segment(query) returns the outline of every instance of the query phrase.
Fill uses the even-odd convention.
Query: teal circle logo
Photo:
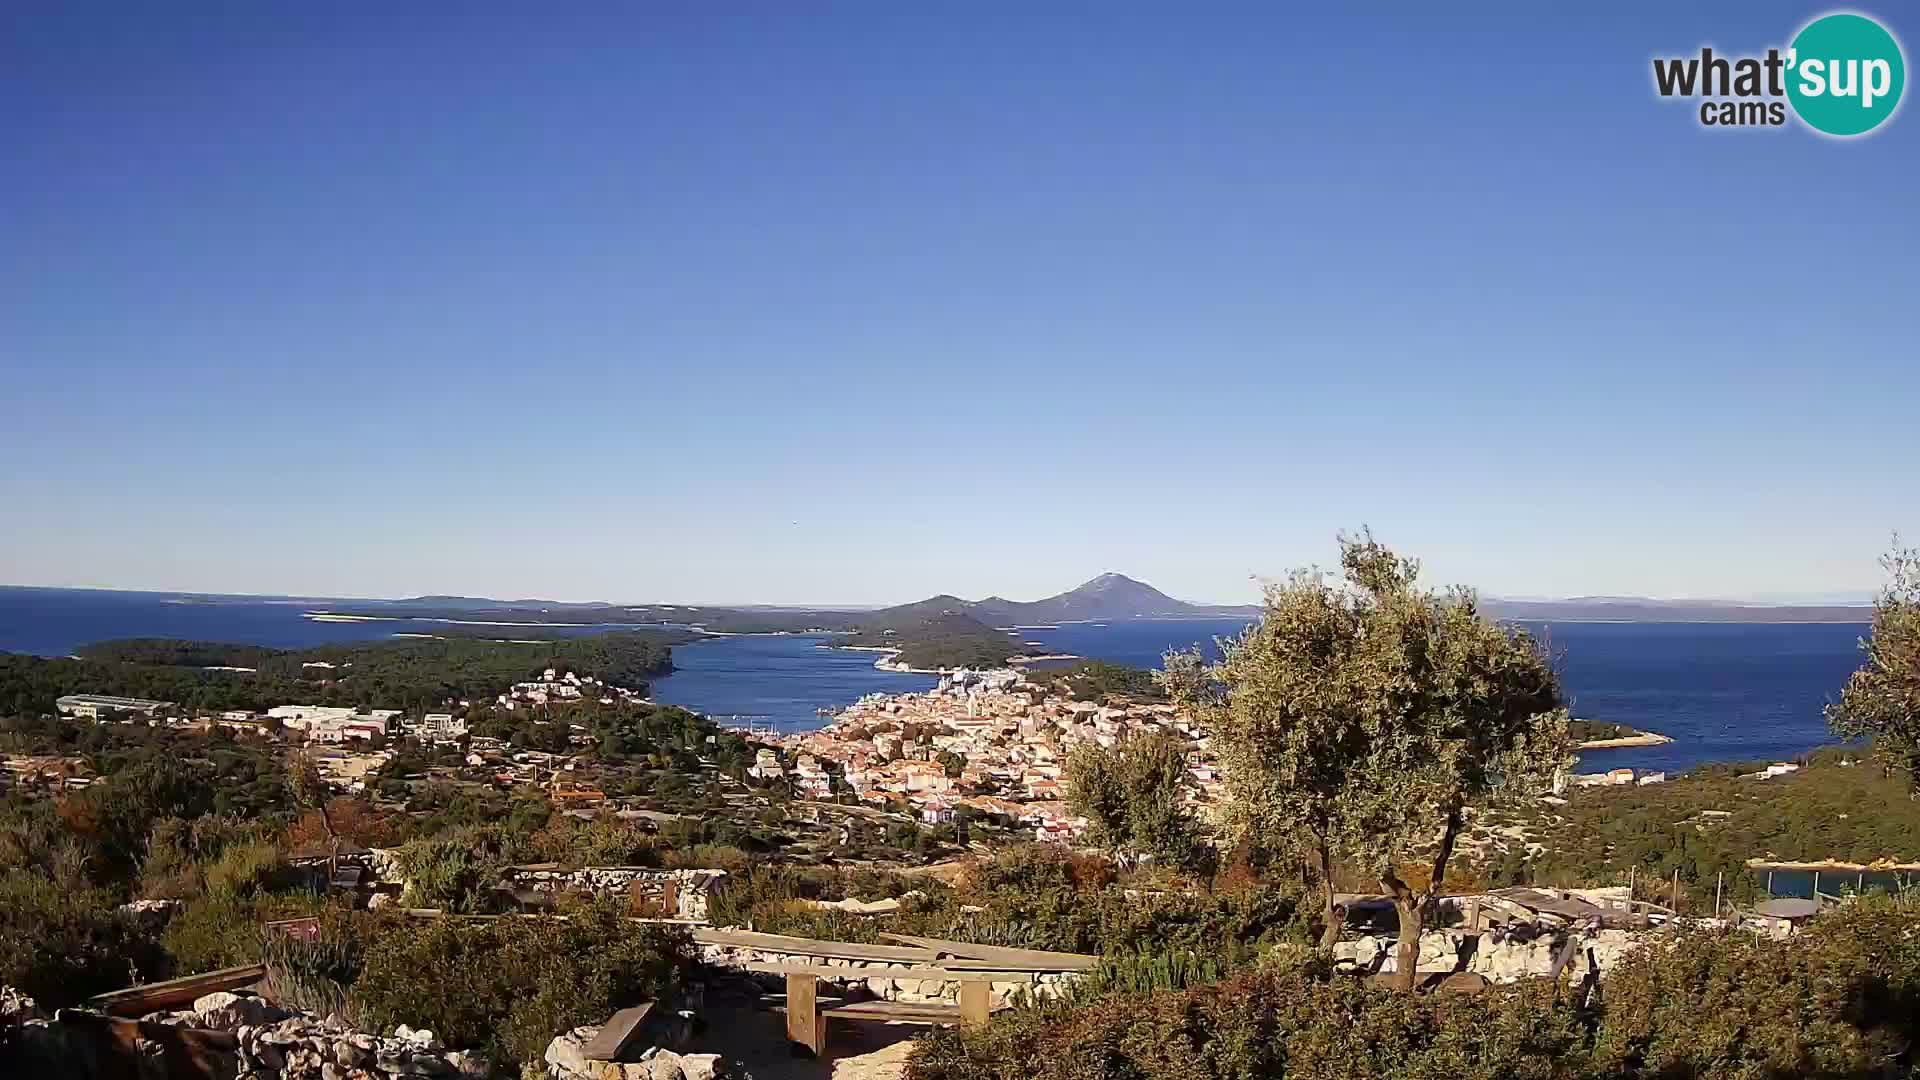
[[[1835,13],[1818,18],[1802,29],[1792,42],[1788,56],[1788,97],[1796,114],[1811,127],[1825,134],[1843,137],[1860,135],[1875,129],[1896,111],[1904,86],[1904,56],[1896,39],[1876,21],[1854,13]]]

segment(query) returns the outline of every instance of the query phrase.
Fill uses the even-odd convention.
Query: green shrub
[[[399,848],[399,857],[408,882],[405,902],[411,906],[437,908],[456,913],[477,913],[489,910],[493,900],[492,892],[507,867],[535,860],[541,853],[524,834],[499,826],[464,826],[429,839],[416,840]]]
[[[205,868],[204,877],[208,893],[247,896],[266,890],[285,877],[286,865],[277,846],[265,840],[250,840],[227,847]]]
[[[401,1022],[433,1030],[451,1046],[485,1049],[500,1061],[536,1061],[556,1033],[605,1019],[612,1011],[644,1000],[669,998],[679,986],[691,952],[684,936],[663,927],[626,922],[613,903],[603,901],[572,911],[568,917],[506,917],[486,919],[385,920],[371,939],[352,991],[367,1022],[383,1030]]]
[[[533,842],[542,860],[561,863],[572,867],[595,866],[658,866],[661,858],[650,836],[638,829],[617,821],[581,822],[559,815],[548,826],[534,835]]]
[[[1112,881],[1110,867],[1047,846],[1029,845],[1008,850],[952,888],[926,876],[762,865],[732,876],[714,902],[709,916],[716,925],[752,925],[756,930],[859,941],[880,941],[879,932],[890,931],[1008,946],[1099,953],[1152,954],[1186,952],[1215,957],[1224,970],[1248,961],[1277,941],[1305,940],[1305,928],[1296,920],[1297,901],[1289,889],[1259,883],[1211,894],[1124,886]],[[897,897],[917,893],[886,921],[797,905],[794,900]]]
[[[1581,1032],[1569,1009],[1556,1009],[1545,990],[1509,990],[1472,997],[1446,995],[1421,998],[1369,987],[1350,977],[1333,978],[1316,963],[1248,974],[1185,992],[1114,995],[1084,1006],[1051,1005],[1004,1014],[977,1032],[953,1028],[932,1033],[915,1046],[907,1073],[909,1080],[1258,1080],[1269,1078],[1471,1080],[1571,1077]]]
[[[1595,1068],[1602,1075],[1658,1077],[1663,1080],[1718,1076],[1906,1076],[1916,1063],[1913,1047],[1920,1034],[1920,911],[1887,899],[1872,899],[1821,916],[1796,938],[1780,942],[1737,931],[1685,933],[1630,958],[1603,981],[1604,1007],[1594,1046]]]
[[[725,870],[732,874],[739,874],[756,865],[756,860],[747,852],[735,846],[722,844],[700,843],[684,850],[673,850],[666,853],[665,864],[676,868],[717,869]]]
[[[318,936],[312,939],[275,933],[262,938],[260,960],[267,968],[266,995],[274,1001],[321,1016],[339,1015],[353,1022],[358,1020],[358,1005],[350,993],[363,964],[372,917],[338,907],[329,907],[320,915]]]
[[[1220,954],[1177,950],[1152,953],[1111,953],[1102,957],[1098,967],[1068,983],[1068,999],[1075,1003],[1089,1003],[1113,994],[1141,994],[1167,990],[1182,990],[1218,981],[1226,973]]]
[[[306,892],[242,894],[223,888],[184,903],[174,914],[159,937],[174,977],[260,962],[262,925],[269,921],[313,915],[326,909],[326,901],[316,893]]]
[[[1260,1078],[1383,1080],[1490,1080],[1501,1077],[1583,1080],[1696,1080],[1822,1077],[1837,1080],[1913,1077],[1920,1034],[1920,909],[1881,897],[1822,915],[1800,936],[1780,942],[1743,932],[1684,932],[1662,939],[1609,972],[1596,1010],[1577,1010],[1545,981],[1465,995],[1414,996],[1331,974],[1317,954],[1284,949],[1257,970],[1183,992],[1135,992],[1108,971],[1070,1001],[1014,1010],[976,1031],[946,1030],[923,1038],[910,1059],[908,1080],[1252,1080]],[[1152,962],[1132,980],[1135,988],[1172,980]]]
[[[149,832],[135,890],[142,897],[153,899],[188,899],[211,889],[246,895],[282,884],[287,875],[281,854],[265,826],[222,815],[207,815],[196,819],[164,818],[154,823]]]
[[[13,985],[49,1008],[75,1004],[93,994],[124,987],[139,978],[152,978],[163,964],[158,950],[133,923],[115,913],[115,898],[73,873],[56,877],[29,870],[0,870],[0,985]]]

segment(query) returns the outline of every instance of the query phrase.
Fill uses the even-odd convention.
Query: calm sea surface
[[[1620,722],[1674,737],[1667,746],[1590,752],[1582,768],[1686,769],[1703,762],[1788,758],[1829,741],[1821,711],[1859,662],[1857,643],[1864,625],[1765,625],[1558,623],[1529,627],[1551,643],[1577,718]],[[172,594],[0,588],[0,650],[62,656],[85,643],[119,637],[157,636],[292,647],[386,638],[397,632],[432,633],[434,622],[318,623],[300,617],[326,601],[237,597],[182,603]],[[874,654],[817,648],[820,639],[800,636],[742,636],[675,647],[676,673],[655,682],[655,699],[712,714],[775,719],[788,731],[823,723],[816,710],[844,705],[866,693],[921,690],[934,685],[931,677],[888,673],[873,668]],[[1020,637],[1041,649],[1154,667],[1165,650],[1199,644],[1211,654],[1213,637],[1238,632],[1238,621],[1133,620],[1021,630]]]

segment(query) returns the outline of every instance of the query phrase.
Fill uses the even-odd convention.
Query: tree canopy
[[[1182,805],[1181,797],[1186,770],[1186,746],[1177,738],[1164,732],[1127,738],[1111,748],[1090,744],[1080,746],[1069,759],[1065,776],[1071,808],[1090,819],[1095,842],[1127,854],[1149,854],[1179,864],[1189,862],[1196,851],[1195,821]]]
[[[1867,658],[1844,686],[1840,700],[1827,709],[1828,723],[1835,733],[1847,738],[1871,738],[1874,758],[1890,772],[1905,775],[1914,792],[1920,793],[1920,550],[1896,547],[1882,560],[1891,580],[1876,602],[1871,637],[1861,643]]]
[[[1231,821],[1243,839],[1260,848],[1302,858],[1325,882],[1329,943],[1335,930],[1330,871],[1336,859],[1358,865],[1392,895],[1402,923],[1397,971],[1411,984],[1419,934],[1471,809],[1497,798],[1531,793],[1546,785],[1569,760],[1566,713],[1551,662],[1534,638],[1482,616],[1474,592],[1460,587],[1437,593],[1418,585],[1418,566],[1364,534],[1340,538],[1342,581],[1306,569],[1267,589],[1261,621],[1223,645],[1222,659],[1207,665],[1196,652],[1168,656],[1165,676],[1175,698],[1188,704],[1213,731],[1229,783]],[[1425,890],[1417,890],[1401,872],[1416,856],[1426,860]]]

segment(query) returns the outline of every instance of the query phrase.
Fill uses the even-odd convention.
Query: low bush
[[[154,977],[164,966],[158,949],[133,922],[117,914],[115,897],[72,873],[52,877],[32,869],[0,869],[0,984],[16,987],[50,1008],[72,1005],[91,995],[127,986],[137,979]]]
[[[168,959],[169,974],[179,976],[260,962],[262,926],[265,922],[314,915],[326,909],[326,903],[318,893],[299,891],[280,893],[241,893],[223,888],[184,903],[169,920],[159,939]]]
[[[1291,890],[1258,880],[1209,894],[1118,883],[1109,864],[1042,844],[1011,848],[974,869],[953,888],[929,877],[867,871],[759,867],[733,877],[713,905],[711,919],[718,925],[752,926],[755,930],[858,941],[879,941],[882,930],[998,945],[1107,954],[1191,953],[1211,956],[1225,970],[1251,959],[1277,942],[1310,940]],[[901,910],[884,922],[796,903],[802,899],[835,900],[849,897],[865,900],[905,896]]]
[[[562,815],[556,815],[548,824],[532,836],[531,842],[543,861],[557,862],[570,866],[659,866],[662,858],[652,838],[637,828],[615,821],[580,822]]]
[[[664,862],[667,866],[679,868],[714,869],[726,870],[731,874],[740,874],[760,863],[751,854],[736,846],[720,844],[700,843],[689,848],[670,850],[665,855]]]
[[[437,908],[452,912],[467,914],[489,911],[494,901],[492,893],[506,867],[535,860],[540,854],[524,834],[502,826],[463,826],[431,839],[414,840],[398,850],[407,881],[406,903],[410,906]]]
[[[1417,998],[1369,987],[1310,963],[1248,973],[1182,993],[1116,994],[1086,1005],[1050,1005],[1006,1013],[979,1031],[948,1029],[926,1036],[914,1050],[907,1075],[910,1080],[1265,1080],[1272,1078],[1491,1080],[1570,1077],[1564,1057],[1579,1045],[1581,1032],[1569,1010],[1555,1009],[1546,990],[1517,990],[1471,997],[1449,996]]]
[[[321,1016],[339,1015],[353,1023],[359,1020],[359,1006],[350,993],[364,962],[369,935],[377,918],[332,905],[320,914],[318,935],[312,938],[275,933],[264,936],[259,957],[267,969],[266,995],[274,1001]]]
[[[1627,1077],[1792,1076],[1851,1077],[1908,1076],[1920,1060],[1913,1049],[1920,1036],[1920,910],[1878,897],[1821,916],[1791,941],[1773,941],[1742,932],[1687,933],[1631,957],[1603,981],[1604,1004],[1593,1047],[1594,1075]]]
[[[692,952],[683,935],[663,927],[626,922],[616,905],[603,901],[569,911],[568,917],[508,917],[486,920],[392,918],[383,922],[372,935],[351,990],[366,1023],[383,1030],[401,1023],[432,1029],[451,1046],[486,1049],[497,1061],[537,1061],[554,1035],[585,1023],[599,1023],[615,1010],[644,1000],[670,998],[680,985]]]
[[[1576,1080],[1697,1080],[1820,1077],[1842,1080],[1913,1077],[1920,1059],[1920,908],[1876,898],[1824,915],[1800,936],[1780,942],[1741,931],[1677,933],[1636,954],[1608,974],[1597,1006],[1578,1010],[1544,981],[1477,994],[1413,996],[1331,973],[1314,953],[1280,949],[1282,959],[1219,983],[1178,992],[1133,992],[1117,970],[1064,1001],[1004,1013],[982,1029],[936,1031],[913,1049],[908,1080],[1333,1080],[1426,1080],[1516,1077]],[[1132,987],[1159,985],[1175,974],[1154,962],[1135,972]]]

